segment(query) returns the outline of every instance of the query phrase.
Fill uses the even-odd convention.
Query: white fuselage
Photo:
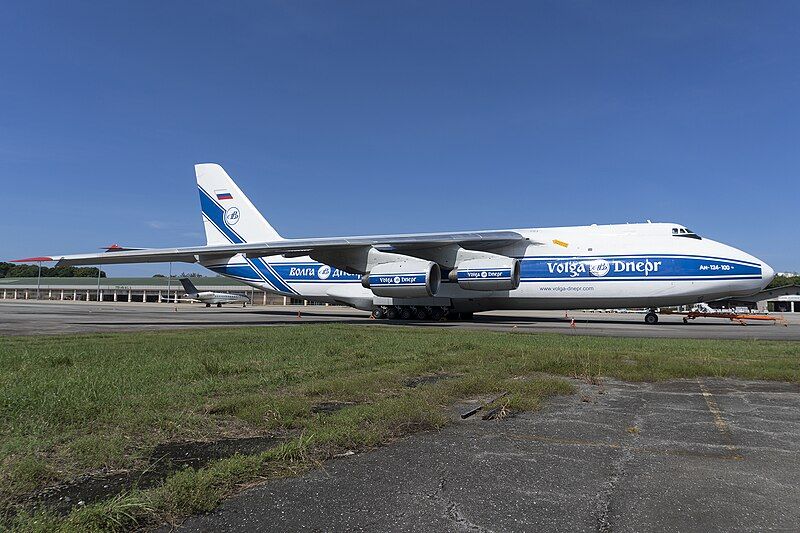
[[[600,225],[512,230],[528,239],[501,249],[498,253],[520,259],[520,286],[514,290],[496,291],[465,290],[453,282],[444,281],[435,296],[426,298],[380,298],[361,285],[361,274],[351,274],[315,261],[308,257],[288,258],[280,257],[246,258],[240,254],[229,259],[203,262],[211,270],[276,294],[313,301],[342,303],[364,309],[379,305],[442,305],[465,311],[500,309],[552,309],[650,307],[687,304],[755,293],[762,289],[774,276],[772,269],[760,260],[738,249],[692,234],[678,223]]]
[[[202,303],[211,304],[242,303],[246,303],[249,302],[249,298],[243,296],[232,294],[206,291],[186,295],[187,298],[194,301],[198,301]]]

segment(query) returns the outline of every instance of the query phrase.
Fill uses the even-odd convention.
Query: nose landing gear
[[[655,311],[651,310],[645,315],[644,319],[645,323],[650,325],[654,325],[658,323],[658,316]]]

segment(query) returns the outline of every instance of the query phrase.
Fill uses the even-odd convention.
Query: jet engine
[[[376,296],[389,297],[425,297],[434,296],[438,291],[441,280],[441,273],[439,265],[434,262],[414,259],[406,261],[382,263],[374,266],[370,271],[362,277],[362,286],[371,289]]]
[[[501,256],[494,257],[470,259],[459,262],[449,275],[450,280],[457,283],[462,289],[481,291],[508,290],[516,289],[520,283],[520,264],[518,259]]]

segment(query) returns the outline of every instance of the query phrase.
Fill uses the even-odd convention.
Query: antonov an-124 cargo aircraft
[[[677,223],[648,223],[435,233],[289,239],[282,239],[220,165],[199,163],[195,168],[207,245],[165,249],[140,249],[34,259],[58,261],[58,265],[80,265],[161,262],[196,262],[215,272],[278,295],[317,302],[339,303],[372,312],[376,318],[438,319],[447,314],[466,318],[476,311],[514,309],[574,309],[638,307],[652,309],[644,316],[647,323],[657,323],[655,308],[750,295],[763,289],[775,276],[772,267],[739,249],[706,238]]]

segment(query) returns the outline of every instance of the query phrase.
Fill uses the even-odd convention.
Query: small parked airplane
[[[195,167],[207,245],[181,248],[147,249],[35,258],[58,261],[58,265],[80,265],[179,261],[200,264],[211,270],[275,294],[317,302],[339,303],[371,311],[376,318],[440,318],[445,314],[469,318],[472,312],[499,309],[564,309],[649,308],[644,321],[654,325],[659,319],[653,309],[755,294],[774,278],[774,270],[762,261],[738,249],[700,236],[680,224],[660,223],[601,225],[461,232],[290,239],[281,238],[219,164],[199,164]]]
[[[242,303],[244,307],[250,302],[250,298],[240,295],[226,293],[207,291],[198,291],[189,278],[180,278],[180,282],[184,288],[185,292],[185,299],[194,302],[205,303],[206,307],[210,307],[213,303],[218,307],[222,307],[222,304],[235,303]]]

